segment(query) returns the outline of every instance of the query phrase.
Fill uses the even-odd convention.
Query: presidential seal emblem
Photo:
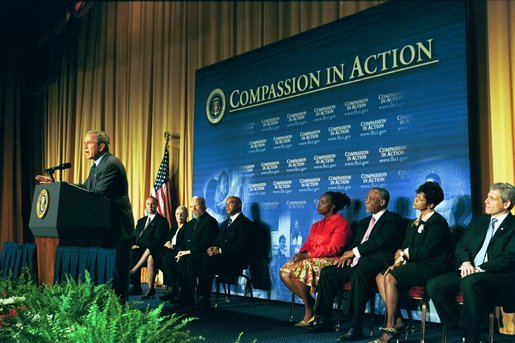
[[[225,93],[219,88],[215,88],[210,94],[207,100],[206,105],[206,114],[208,121],[212,124],[216,124],[220,122],[223,117],[225,110],[226,106]]]
[[[49,195],[47,190],[46,189],[42,189],[39,194],[38,197],[36,205],[36,213],[38,218],[42,219],[46,214],[48,209],[49,201]]]

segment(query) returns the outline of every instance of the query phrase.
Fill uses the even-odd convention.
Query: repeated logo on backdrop
[[[462,6],[441,6],[437,3],[393,3],[382,5],[278,43],[236,57],[197,71],[194,153],[194,194],[205,196],[208,209],[220,222],[224,217],[225,200],[230,194],[242,198],[245,214],[270,229],[273,258],[270,269],[272,280],[272,298],[288,300],[289,296],[278,279],[277,262],[298,252],[308,235],[311,224],[321,219],[317,211],[318,198],[326,191],[344,192],[353,200],[352,207],[341,212],[350,222],[366,217],[363,201],[371,187],[386,187],[392,196],[389,208],[408,218],[417,216],[411,205],[416,188],[428,179],[440,181],[447,199],[436,209],[449,220],[450,227],[463,226],[470,216],[470,184],[464,10]],[[360,24],[365,17],[365,23],[373,23],[375,18],[385,24],[378,27]]]

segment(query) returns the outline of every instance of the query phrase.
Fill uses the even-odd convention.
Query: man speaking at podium
[[[104,237],[102,247],[116,249],[116,262],[113,283],[113,289],[120,297],[123,303],[127,300],[129,283],[129,265],[132,239],[134,232],[134,219],[128,193],[128,183],[125,168],[119,159],[109,153],[110,138],[104,131],[89,131],[86,135],[83,144],[86,157],[94,161],[87,179],[79,186],[91,192],[110,199],[111,203],[111,229]],[[42,183],[48,183],[52,181],[49,176],[37,175],[36,180]]]

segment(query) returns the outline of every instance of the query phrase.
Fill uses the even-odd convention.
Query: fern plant
[[[87,273],[84,282],[76,282],[70,278],[63,285],[43,286],[35,286],[30,277],[27,272],[19,280],[7,279],[0,280],[0,314],[5,320],[0,320],[0,342],[50,343],[63,342],[91,343],[142,342],[192,342],[204,339],[199,336],[194,338],[185,326],[194,319],[176,315],[166,316],[161,315],[163,304],[152,310],[142,311],[130,308],[129,304],[121,305],[116,295],[105,285],[94,285]],[[2,299],[7,299],[7,305],[3,305]]]

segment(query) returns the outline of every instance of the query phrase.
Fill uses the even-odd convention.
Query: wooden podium
[[[105,234],[110,228],[110,200],[65,182],[56,182],[47,184],[36,185],[32,205],[29,226],[34,236],[37,249],[38,277],[39,284],[43,283],[52,284],[54,279],[54,274],[56,250],[59,245],[88,246],[101,246],[102,240]]]

